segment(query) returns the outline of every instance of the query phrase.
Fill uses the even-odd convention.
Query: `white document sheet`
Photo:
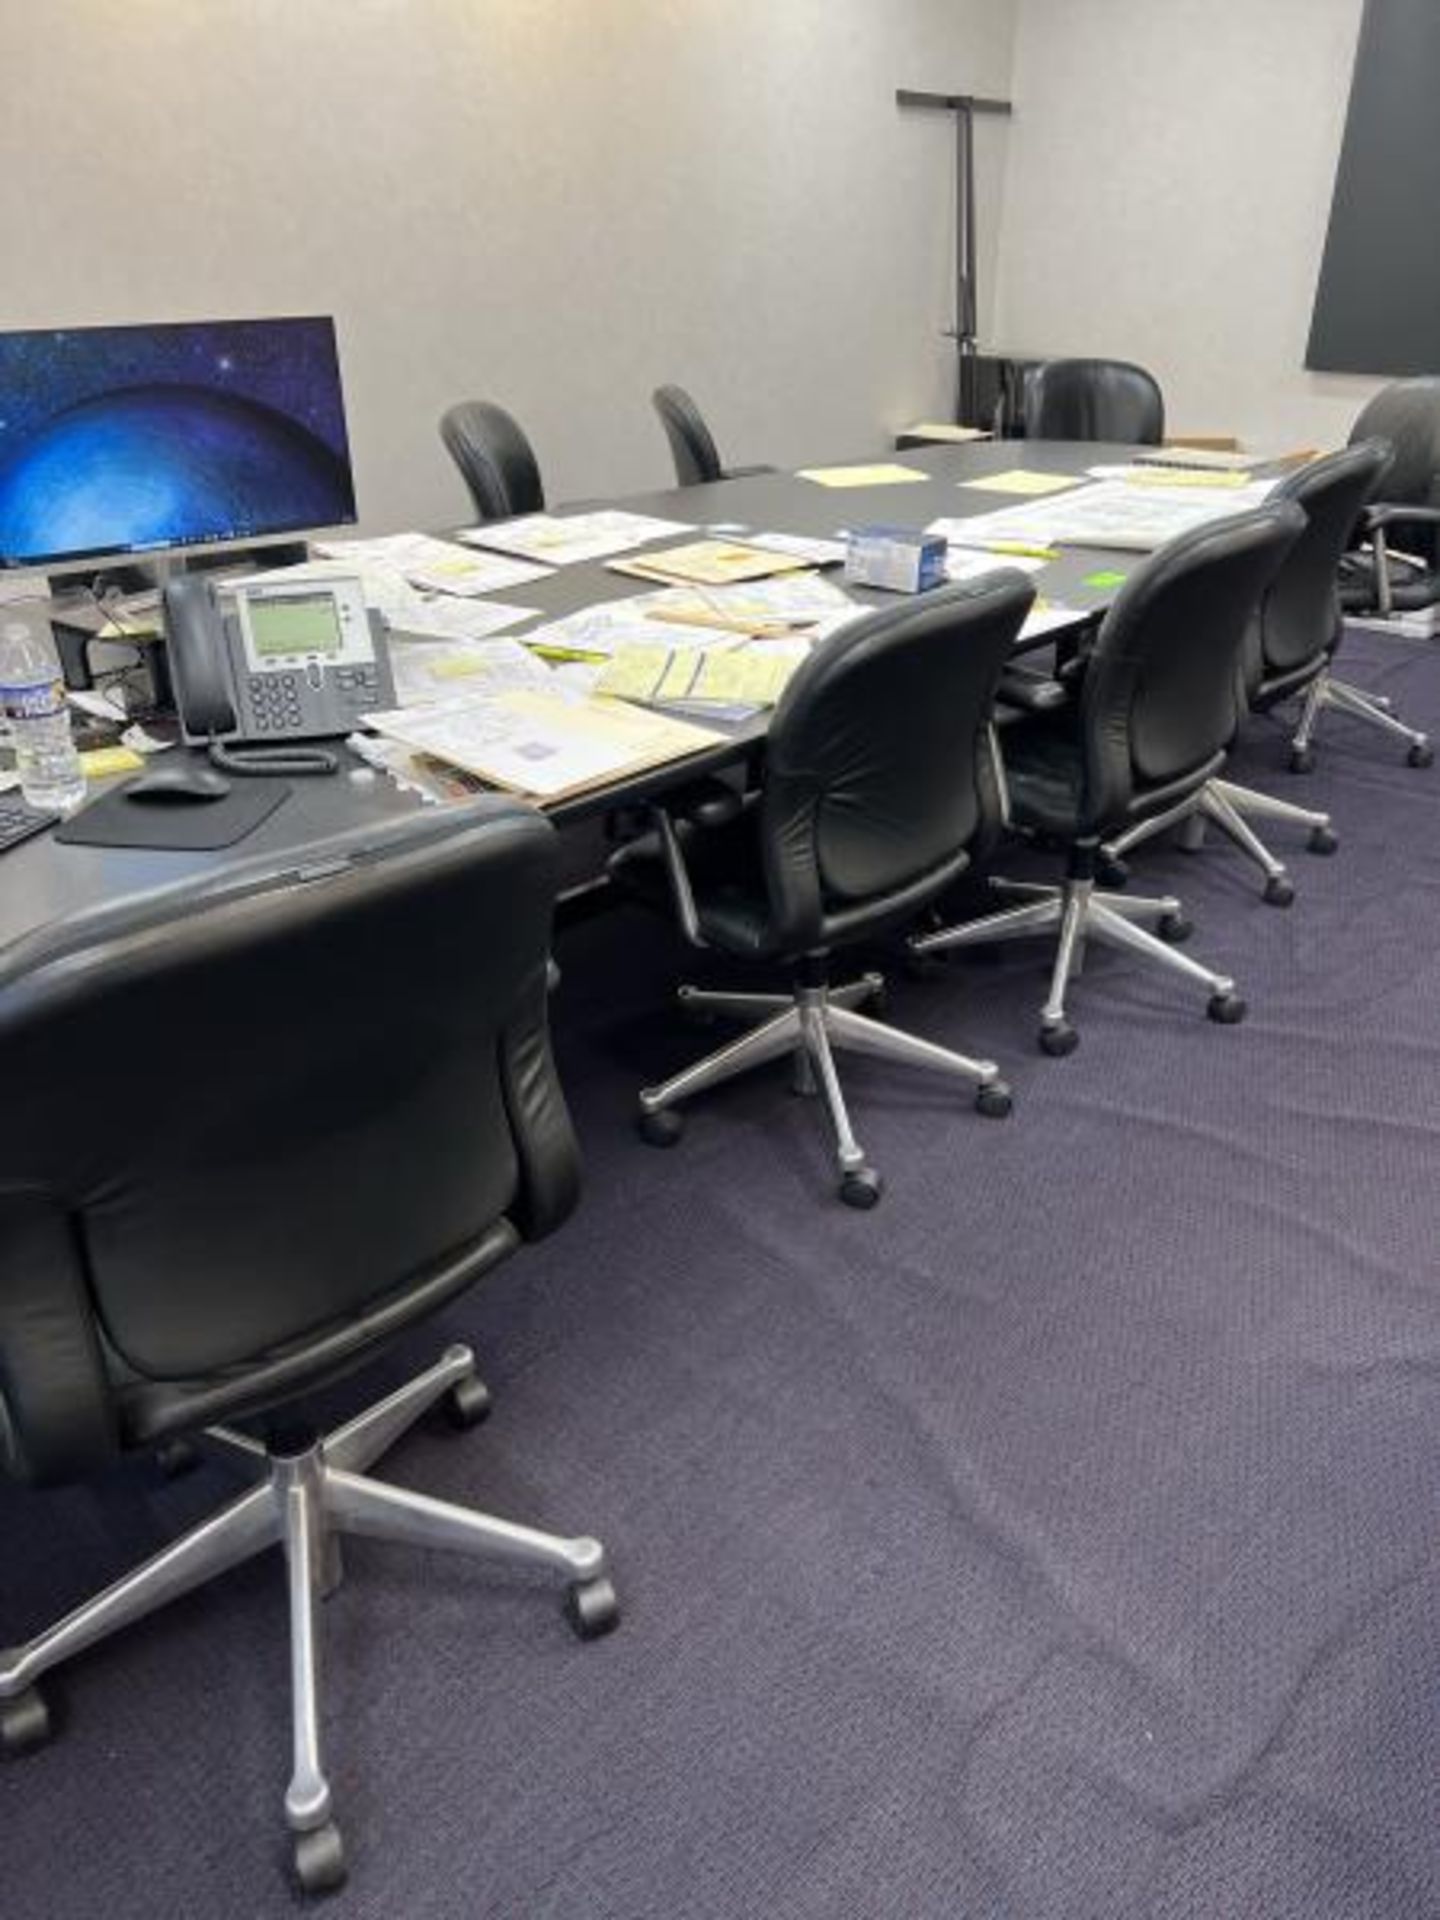
[[[615,509],[565,515],[542,513],[463,530],[456,536],[469,546],[515,555],[553,567],[606,558],[676,534],[691,531],[694,525]]]
[[[485,695],[522,688],[548,688],[553,676],[550,668],[516,640],[502,639],[473,641],[434,640],[393,637],[389,650],[397,699],[402,707],[447,703],[476,694]]]

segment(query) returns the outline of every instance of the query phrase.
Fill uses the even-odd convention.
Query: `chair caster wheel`
[[[1156,930],[1158,937],[1170,944],[1182,944],[1190,938],[1194,931],[1193,922],[1182,913],[1164,915],[1157,923]]]
[[[882,1182],[879,1175],[872,1169],[864,1167],[845,1171],[842,1177],[839,1196],[846,1205],[859,1210],[869,1210],[877,1204],[882,1192]]]
[[[302,1892],[308,1895],[319,1895],[334,1891],[344,1885],[347,1875],[342,1838],[338,1827],[332,1819],[318,1827],[295,1835],[293,1850],[294,1871]]]
[[[154,1465],[161,1478],[167,1482],[179,1479],[197,1467],[200,1461],[200,1450],[193,1441],[183,1437],[178,1437],[158,1443],[152,1455]]]
[[[1072,1053],[1079,1044],[1079,1035],[1075,1028],[1064,1020],[1042,1026],[1039,1038],[1040,1049],[1050,1057],[1063,1057]]]
[[[618,1626],[620,1618],[618,1599],[612,1584],[605,1576],[586,1581],[577,1581],[568,1588],[564,1605],[566,1618],[573,1632],[582,1640],[593,1640],[611,1632]]]
[[[19,1694],[0,1701],[0,1752],[17,1757],[35,1750],[47,1743],[53,1731],[50,1713],[44,1698],[34,1685]]]
[[[1317,826],[1311,830],[1307,843],[1308,851],[1314,854],[1327,856],[1333,854],[1339,847],[1338,837],[1332,829],[1327,826]]]
[[[1107,856],[1102,853],[1097,862],[1096,877],[1103,888],[1118,890],[1123,889],[1131,878],[1129,865],[1124,859],[1117,856]]]
[[[1292,882],[1284,875],[1273,875],[1267,879],[1262,896],[1265,903],[1277,907],[1288,907],[1293,903],[1295,896],[1295,889]]]
[[[1432,766],[1434,759],[1434,749],[1427,743],[1417,743],[1410,748],[1407,757],[1407,763],[1411,768],[1424,769]]]
[[[456,1431],[467,1431],[483,1423],[491,1414],[493,1403],[489,1389],[483,1381],[472,1375],[461,1379],[448,1389],[440,1404],[447,1424]]]
[[[672,1108],[642,1109],[637,1119],[637,1130],[643,1142],[656,1147],[670,1147],[676,1144],[684,1132],[684,1119],[680,1112]]]
[[[1220,1024],[1237,1024],[1244,1019],[1248,1010],[1246,1003],[1238,994],[1231,992],[1213,994],[1207,1005],[1208,1018]]]
[[[1313,771],[1315,762],[1313,750],[1308,747],[1291,749],[1288,761],[1289,770],[1295,774],[1307,774]]]
[[[1002,1081],[997,1080],[982,1085],[977,1092],[975,1102],[976,1110],[985,1117],[1000,1119],[1011,1115],[1013,1100],[1009,1086]]]
[[[883,980],[873,987],[864,1004],[866,1012],[876,1019],[885,1019],[888,1015],[890,1007],[890,998],[888,986]]]

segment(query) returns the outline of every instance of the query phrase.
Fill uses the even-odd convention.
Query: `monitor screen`
[[[0,333],[0,566],[24,567],[217,542],[237,542],[354,522],[355,504],[333,320],[316,317]]]

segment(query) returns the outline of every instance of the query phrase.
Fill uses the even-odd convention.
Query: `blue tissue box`
[[[914,594],[942,584],[946,578],[947,541],[944,536],[897,527],[873,526],[853,530],[848,536],[844,575],[850,583]]]

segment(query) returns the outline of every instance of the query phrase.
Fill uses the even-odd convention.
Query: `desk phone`
[[[185,575],[167,584],[164,597],[168,648],[183,736],[190,744],[275,743],[343,737],[373,712],[396,704],[382,618],[366,609],[360,580],[344,577],[214,585],[202,575]]]

